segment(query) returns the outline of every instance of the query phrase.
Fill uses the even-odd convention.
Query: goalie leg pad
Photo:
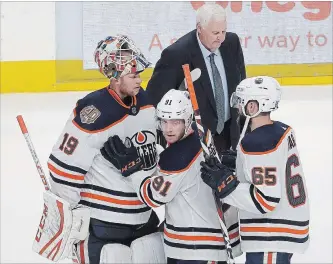
[[[107,244],[105,245],[104,245],[101,251],[100,260],[100,264],[121,263],[127,264],[132,263],[131,257],[132,255],[131,249],[127,246],[120,244]]]
[[[89,222],[90,216],[88,208],[80,208],[72,210],[69,203],[63,199],[48,191],[44,193],[44,209],[33,245],[32,249],[40,255],[46,258],[56,262],[67,257],[71,258],[72,256],[73,244],[85,239],[88,233]]]
[[[85,239],[74,245],[73,246],[72,256],[71,258],[73,262],[73,263],[84,264],[89,264],[90,262],[88,251],[88,244],[90,235],[89,237]]]
[[[132,263],[167,263],[166,257],[164,251],[164,247],[163,232],[157,232],[142,237],[137,239],[133,241],[131,245],[132,253]]]

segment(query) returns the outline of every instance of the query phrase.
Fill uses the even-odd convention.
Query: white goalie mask
[[[117,79],[129,73],[139,73],[141,72],[151,65],[151,64],[144,56],[131,39],[124,35],[118,35],[114,37],[109,36],[99,42],[96,49],[94,53],[94,59],[98,66],[101,73],[110,79],[115,78]]]
[[[278,82],[274,78],[266,76],[258,76],[245,79],[237,86],[236,91],[232,95],[230,101],[231,107],[237,108],[241,107],[243,113],[246,117],[251,118],[258,116],[261,112],[270,112],[278,109],[278,105],[281,99],[281,88]],[[251,116],[247,115],[245,109],[248,102],[253,100],[257,101],[259,109],[257,113]]]
[[[185,132],[184,137],[188,135],[193,119],[193,111],[192,106],[189,95],[188,91],[183,91],[172,89],[166,93],[158,104],[156,110],[156,115],[158,128],[162,131],[161,124],[161,119],[168,120],[175,120],[179,119],[184,120],[185,124]]]

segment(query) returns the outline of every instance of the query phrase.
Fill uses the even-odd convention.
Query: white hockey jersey
[[[127,136],[131,139],[145,162],[144,172],[151,175],[156,168],[156,130],[154,120],[155,110],[153,106],[149,104],[144,91],[140,90],[137,96],[127,98],[132,100],[131,106],[126,106],[112,89],[106,88],[92,92],[78,102],[73,112],[69,118],[59,138],[53,148],[48,161],[48,167],[50,172],[52,192],[70,202],[73,207],[79,203],[91,208],[91,217],[108,222],[135,225],[146,223],[151,213],[151,208],[141,201],[138,197],[132,186],[128,184],[118,170],[101,155],[100,150],[111,135],[118,135],[123,141]]]
[[[128,177],[137,188],[142,201],[153,208],[165,205],[165,214],[166,220],[164,232],[165,253],[167,257],[186,260],[227,261],[227,255],[212,191],[202,180],[200,174],[200,162],[204,160],[199,140],[197,135],[193,133],[184,139],[171,145],[162,152],[159,158],[157,174],[152,177],[146,177],[144,173],[138,172]],[[237,208],[230,207],[225,213],[226,224],[228,229],[233,249],[234,256],[240,256],[240,244],[238,218]]]
[[[240,209],[240,216],[241,246],[243,252],[276,252],[301,253],[305,251],[309,242],[309,201],[303,171],[292,128],[280,122],[273,122],[273,124],[262,126],[245,135],[241,142],[237,158],[237,176],[241,183],[237,187],[235,191],[224,199],[225,202],[235,206]]]

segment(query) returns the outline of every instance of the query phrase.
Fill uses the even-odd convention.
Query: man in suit
[[[208,3],[199,8],[197,12],[196,23],[196,29],[186,34],[164,50],[163,51],[159,60],[156,64],[153,74],[147,86],[147,91],[151,98],[155,106],[167,91],[173,88],[177,90],[184,78],[184,74],[182,68],[182,64],[189,64],[192,71],[195,68],[201,68],[201,77],[194,84],[202,120],[203,125],[211,130],[214,136],[214,141],[218,152],[232,148],[235,149],[239,140],[240,132],[237,109],[232,109],[229,103],[231,95],[240,81],[246,78],[244,59],[239,37],[234,33],[230,32],[226,32],[227,24],[225,11],[220,5],[216,4]]]

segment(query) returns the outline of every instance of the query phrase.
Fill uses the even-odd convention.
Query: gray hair
[[[196,22],[197,26],[199,24],[203,27],[204,27],[212,20],[221,21],[225,21],[226,19],[226,13],[223,7],[218,4],[214,3],[206,3],[197,10],[196,18]]]

